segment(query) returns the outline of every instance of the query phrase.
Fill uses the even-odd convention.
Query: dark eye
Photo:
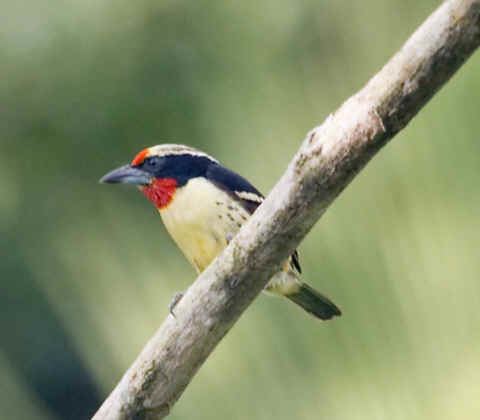
[[[147,158],[144,163],[144,165],[148,168],[154,169],[158,167],[160,163],[158,157],[154,156],[154,157]]]

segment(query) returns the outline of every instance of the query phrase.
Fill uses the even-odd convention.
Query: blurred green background
[[[96,180],[107,171],[131,159],[143,147],[164,142],[185,143],[207,151],[267,192],[284,170],[306,132],[321,121],[380,68],[439,3],[433,0],[299,1],[278,0],[230,2],[196,1],[27,0],[3,3],[0,18],[0,309],[0,419],[84,419],[93,413],[165,317],[172,294],[187,287],[196,275],[167,236],[153,207],[133,189],[99,185]],[[171,419],[329,419],[333,420],[480,419],[480,234],[479,218],[480,148],[480,56],[474,56],[393,143],[383,150],[334,204],[300,247],[305,278],[341,306],[344,316],[329,323],[318,323],[285,301],[263,296],[257,299],[208,360],[172,412]]]

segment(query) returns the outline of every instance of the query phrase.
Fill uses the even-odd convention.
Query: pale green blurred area
[[[186,288],[196,275],[167,236],[153,207],[133,189],[100,185],[96,182],[105,172],[131,159],[143,147],[164,142],[186,143],[209,152],[268,192],[285,168],[306,132],[321,121],[376,72],[439,3],[431,0],[306,1],[68,1],[26,0],[2,4],[0,27],[0,211],[1,279],[0,418],[31,419],[86,418],[109,392],[167,314],[172,295]],[[475,55],[392,144],[384,149],[332,206],[300,247],[304,278],[331,297],[344,310],[341,319],[320,324],[286,301],[260,296],[207,361],[172,412],[171,419],[231,419],[440,420],[480,418],[480,228],[479,223],[480,141],[480,55]]]

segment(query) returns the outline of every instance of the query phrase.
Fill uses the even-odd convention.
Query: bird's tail
[[[301,282],[298,289],[292,293],[283,295],[306,311],[316,317],[323,320],[328,320],[336,316],[340,316],[342,311],[331,301],[326,297],[318,292],[307,284],[303,282]]]

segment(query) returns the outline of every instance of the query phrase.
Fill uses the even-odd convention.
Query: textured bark
[[[227,248],[193,284],[175,309],[176,319],[170,314],[93,418],[95,419],[145,419],[165,417],[201,365],[287,257],[296,247],[329,205],[379,149],[409,122],[420,109],[466,60],[480,43],[480,0],[450,0],[441,5],[410,38],[402,48],[364,88],[349,99],[321,125],[310,132],[284,174],[265,201],[243,227]]]

